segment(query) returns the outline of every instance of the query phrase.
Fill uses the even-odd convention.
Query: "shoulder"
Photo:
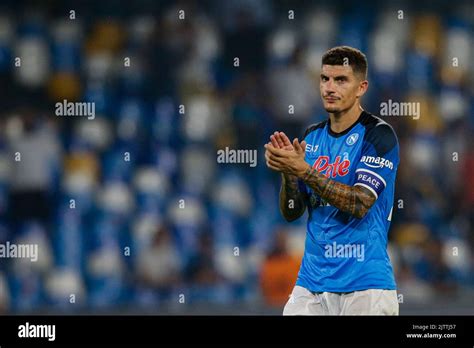
[[[361,120],[361,124],[365,127],[364,142],[368,143],[374,146],[377,152],[381,154],[385,154],[394,148],[398,146],[398,139],[394,130],[392,126],[383,120],[379,117],[364,111],[364,114]]]
[[[325,120],[318,123],[313,124],[306,128],[303,138],[304,139],[312,132],[316,130],[317,129],[324,128],[327,123],[327,120]]]

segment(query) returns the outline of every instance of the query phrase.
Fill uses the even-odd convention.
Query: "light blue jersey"
[[[307,128],[304,138],[307,144],[306,149],[305,160],[319,171],[334,180],[349,185],[360,185],[371,191],[378,199],[363,218],[359,219],[334,207],[323,201],[303,181],[299,182],[300,191],[305,193],[309,216],[307,224],[307,231],[304,255],[296,284],[315,292],[349,292],[368,289],[396,289],[393,271],[387,252],[387,237],[392,214],[396,173],[399,162],[399,146],[395,132],[389,124],[375,116],[363,111],[357,121],[350,128],[340,133],[334,133],[330,128],[330,119]]]

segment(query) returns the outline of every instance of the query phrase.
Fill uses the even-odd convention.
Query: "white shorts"
[[[293,290],[289,300],[285,306],[283,311],[283,315],[399,315],[399,306],[396,290],[371,289],[344,293],[320,292],[314,293],[301,286],[296,285]]]

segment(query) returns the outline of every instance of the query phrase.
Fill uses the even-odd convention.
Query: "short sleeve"
[[[368,131],[364,138],[359,162],[357,163],[356,170],[355,186],[362,186],[368,189],[378,198],[383,191],[387,187],[387,183],[394,180],[399,161],[399,149],[398,140],[394,131],[391,126],[386,123],[379,123]]]

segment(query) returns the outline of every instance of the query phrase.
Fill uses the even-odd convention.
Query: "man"
[[[329,119],[307,128],[302,142],[295,138],[292,143],[284,133],[276,132],[271,136],[265,152],[267,166],[281,173],[280,210],[287,221],[297,220],[308,207],[307,234],[303,259],[295,286],[283,311],[283,315],[353,315],[357,314],[398,315],[398,304],[393,270],[387,253],[387,234],[391,220],[396,172],[399,161],[398,140],[391,126],[379,118],[363,110],[360,104],[360,99],[368,89],[366,56],[358,50],[347,46],[331,48],[323,55],[320,79],[320,91],[325,110],[329,113]]]

